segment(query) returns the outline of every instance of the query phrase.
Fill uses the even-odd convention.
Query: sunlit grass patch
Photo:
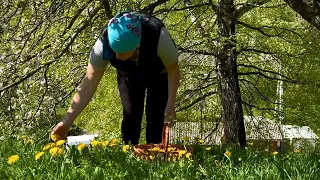
[[[2,141],[2,146],[0,146],[0,175],[1,179],[47,179],[108,179],[110,176],[113,179],[245,179],[249,177],[252,179],[298,179],[318,179],[320,172],[319,161],[320,157],[319,153],[312,151],[301,151],[294,150],[288,153],[278,152],[277,154],[273,152],[256,152],[244,149],[229,148],[199,144],[193,147],[193,151],[189,152],[185,150],[177,150],[172,147],[163,152],[161,148],[154,147],[147,150],[152,154],[141,158],[136,155],[132,146],[122,144],[119,139],[97,139],[89,144],[80,144],[66,148],[66,142],[62,141],[51,142],[35,140],[33,144],[25,143],[25,140],[30,138],[26,137],[23,139],[9,139]]]

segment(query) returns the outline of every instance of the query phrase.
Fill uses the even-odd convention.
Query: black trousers
[[[141,131],[141,124],[143,115],[144,107],[144,100],[146,95],[146,106],[145,110],[146,114],[146,141],[148,144],[155,143],[161,143],[162,137],[162,131],[164,123],[164,115],[168,97],[168,82],[167,73],[160,74],[156,75],[148,76],[142,74],[134,73],[128,73],[120,71],[117,71],[117,75],[118,87],[123,107],[123,117],[122,124],[121,128],[122,138],[125,144],[139,144],[140,135]]]

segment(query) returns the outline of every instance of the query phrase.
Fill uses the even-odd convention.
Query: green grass
[[[272,152],[255,152],[244,149],[227,149],[232,153],[230,158],[223,154],[227,150],[223,147],[211,146],[211,150],[206,150],[206,146],[195,146],[192,154],[191,159],[184,157],[175,162],[167,162],[158,157],[153,160],[142,160],[136,157],[131,148],[127,153],[122,152],[122,145],[111,147],[94,147],[88,146],[81,151],[74,147],[68,150],[62,147],[64,154],[52,157],[47,149],[44,154],[37,162],[33,156],[42,149],[49,140],[36,140],[33,144],[25,142],[18,138],[12,137],[0,140],[0,179],[40,179],[53,180],[62,179],[134,179],[189,179],[261,179],[320,179],[320,154],[316,152],[311,152],[303,151],[299,153],[294,152],[290,153],[273,155]],[[19,160],[10,165],[7,162],[9,157],[16,154],[20,156]]]

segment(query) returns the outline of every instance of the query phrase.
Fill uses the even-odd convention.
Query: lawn
[[[166,157],[156,152],[146,158],[141,158],[136,156],[131,146],[123,146],[118,139],[98,139],[89,145],[73,146],[67,149],[64,141],[59,141],[55,143],[41,139],[31,139],[25,136],[18,137],[7,137],[1,140],[0,153],[0,179],[43,179],[47,180],[86,179],[182,179],[270,179],[320,179],[320,156],[319,152],[302,150],[284,153],[263,151],[263,152],[254,151],[249,148],[243,149],[234,149],[215,146],[202,145],[201,142],[197,145],[193,146],[193,150],[191,154],[187,152],[181,152],[174,158]],[[151,153],[159,149],[150,149]]]

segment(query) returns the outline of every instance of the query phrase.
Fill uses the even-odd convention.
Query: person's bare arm
[[[62,121],[57,124],[53,129],[51,133],[51,137],[52,139],[54,134],[55,135],[55,139],[66,139],[68,133],[74,121],[88,104],[96,90],[99,83],[103,75],[106,68],[105,66],[100,66],[102,67],[95,66],[95,67],[90,63],[89,62],[87,69],[86,75],[83,82],[79,88],[78,89],[66,114]]]
[[[175,123],[176,118],[175,103],[177,91],[179,85],[180,77],[180,71],[178,63],[178,61],[167,66],[168,80],[168,99],[166,108],[165,113],[165,121],[169,123],[169,127],[172,127]]]
[[[78,89],[74,97],[73,98],[72,103],[65,116],[63,120],[65,122],[71,125],[74,121],[88,104],[90,101],[95,92],[100,81],[103,75],[106,68],[95,67],[90,63],[89,62],[87,69],[86,75],[83,82],[79,88]]]
[[[175,103],[177,90],[179,85],[180,77],[180,71],[179,67],[178,62],[176,62],[171,64],[167,67],[168,77],[168,104],[173,107],[174,107]]]

